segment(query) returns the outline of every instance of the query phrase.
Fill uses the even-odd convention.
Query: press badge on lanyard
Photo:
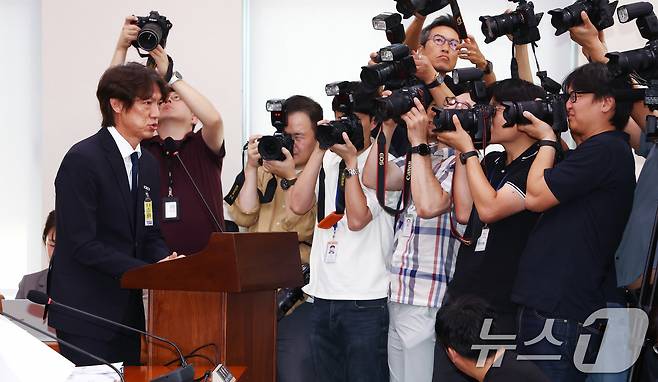
[[[482,230],[480,235],[477,241],[475,252],[480,252],[485,250],[487,244],[489,232],[489,228],[485,226]]]
[[[144,208],[144,212],[145,226],[153,226],[154,221],[153,214],[153,204],[149,194],[150,189],[146,186],[144,186],[145,191]]]
[[[330,263],[334,263],[336,262],[338,247],[338,243],[335,239],[336,229],[336,225],[334,225],[333,230],[333,234],[332,239],[328,241],[326,249],[324,256],[324,262],[328,264]]]
[[[410,214],[406,214],[404,218],[402,229],[402,236],[405,237],[410,237],[412,233],[413,228],[414,216]]]

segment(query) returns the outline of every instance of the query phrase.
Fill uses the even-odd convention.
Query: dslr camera
[[[405,19],[406,19],[412,16],[417,12],[424,16],[430,15],[429,14],[441,9],[450,4],[450,0],[395,0],[396,4],[396,8],[398,12],[402,14]]]
[[[135,24],[141,29],[136,40],[131,44],[134,46],[148,52],[154,50],[159,45],[165,47],[169,31],[172,27],[172,23],[164,16],[160,15],[157,11],[151,11],[149,16],[138,16]]]
[[[614,23],[613,15],[618,3],[618,0],[608,4],[608,0],[577,0],[575,3],[564,8],[558,8],[548,11],[551,16],[551,23],[556,29],[555,35],[557,36],[562,34],[572,27],[583,24],[581,17],[581,12],[585,11],[594,26],[600,31],[612,26]]]
[[[568,131],[568,125],[565,95],[559,94],[548,94],[545,98],[541,100],[514,102],[503,101],[501,103],[505,108],[503,112],[503,116],[506,122],[502,127],[511,127],[516,124],[530,124],[531,122],[523,116],[523,112],[527,111],[531,113],[539,119],[551,125],[556,134]]]
[[[510,0],[519,3],[516,9],[509,13],[505,13],[495,16],[482,16],[478,19],[482,22],[481,29],[486,38],[484,43],[489,43],[495,40],[499,37],[509,34],[513,35],[513,43],[517,45],[528,44],[540,40],[540,35],[538,27],[540,21],[544,13],[534,13],[534,6],[532,2],[526,2],[526,0]]]
[[[266,110],[271,113],[271,119],[272,125],[277,130],[273,135],[261,137],[258,144],[258,151],[261,156],[262,160],[274,160],[281,161],[285,160],[285,155],[281,152],[282,148],[286,148],[293,155],[294,141],[290,135],[285,133],[284,129],[287,123],[287,114],[285,110],[285,100],[281,99],[273,99],[266,102]]]
[[[371,89],[375,89],[381,86],[385,86],[388,88],[400,88],[412,78],[416,72],[416,65],[408,47],[403,45],[406,49],[392,45],[381,49],[378,55],[382,62],[368,66],[363,66],[360,75],[360,79],[365,86]]]
[[[616,76],[623,76],[634,72],[647,81],[655,79],[658,79],[658,19],[654,13],[652,4],[648,2],[638,2],[618,7],[617,14],[620,22],[625,23],[635,20],[642,37],[649,40],[645,47],[633,50],[622,52],[611,52],[605,55],[609,58],[608,66],[609,70]]]
[[[342,136],[343,132],[347,133],[349,139],[359,152],[364,146],[363,128],[359,118],[353,113],[346,113],[344,116],[336,120],[328,122],[324,124],[318,124],[316,132],[316,138],[319,143],[319,147],[324,150],[328,149],[335,144],[346,144]]]
[[[410,110],[415,106],[414,98],[418,98],[425,108],[432,102],[432,96],[424,84],[418,83],[411,86],[401,88],[393,91],[391,95],[387,97],[376,98],[375,115],[378,121],[384,121],[390,119],[396,119]],[[396,121],[399,123],[402,121]]]

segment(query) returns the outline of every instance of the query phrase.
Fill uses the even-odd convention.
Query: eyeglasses
[[[169,102],[176,102],[181,101],[181,99],[180,95],[176,94],[170,94],[166,99],[161,101],[160,104],[163,104]]]
[[[450,96],[449,97],[445,97],[443,104],[444,107],[453,107],[456,109],[469,109],[473,106],[465,102],[458,101],[456,97]]]
[[[459,44],[459,41],[455,39],[448,39],[444,36],[439,34],[435,34],[428,39],[432,41],[439,47],[441,47],[447,42],[451,50],[456,51]]]
[[[592,94],[592,92],[584,91],[572,91],[568,93],[568,102],[569,100],[572,104],[577,102],[578,96],[580,94]]]

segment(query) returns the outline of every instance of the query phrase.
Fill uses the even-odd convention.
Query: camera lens
[[[140,48],[146,51],[151,51],[155,49],[158,45],[162,37],[162,28],[156,23],[147,23],[141,30],[138,35],[137,42]]]
[[[286,148],[292,155],[293,151],[293,140],[288,134],[276,134],[271,136],[264,136],[259,140],[258,151],[263,160],[276,160],[281,161],[285,160],[285,156],[282,152],[282,148]]]

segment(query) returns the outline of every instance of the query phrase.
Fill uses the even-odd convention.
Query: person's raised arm
[[[604,55],[607,53],[607,49],[605,45],[603,32],[599,32],[590,20],[586,12],[582,10],[581,15],[583,24],[570,28],[569,31],[571,39],[582,47],[583,53],[590,62],[595,62],[606,63],[610,60]]]
[[[490,72],[486,73],[489,62],[482,53],[476,41],[474,36],[469,34],[467,39],[460,43],[457,47],[459,54],[459,58],[467,60],[474,64],[479,69],[486,72],[483,79],[487,86],[496,82],[496,77],[491,66],[488,71]]]
[[[259,209],[260,205],[258,194],[258,171],[260,155],[258,151],[258,141],[261,137],[261,135],[253,135],[249,138],[247,150],[247,162],[244,169],[244,173],[245,179],[237,199],[237,207],[243,214],[252,214]]]
[[[111,67],[123,64],[126,60],[127,50],[131,47],[132,42],[136,40],[140,29],[135,23],[137,20],[136,16],[131,15],[125,17],[119,38],[117,42],[110,66]]]
[[[345,214],[347,218],[348,228],[352,231],[360,231],[372,220],[373,216],[367,204],[367,200],[358,175],[346,176],[345,183]],[[330,149],[345,161],[346,171],[358,169],[357,150],[350,140],[346,132],[342,132],[342,136],[345,144],[336,144]]]
[[[439,181],[435,175],[432,167],[431,156],[422,156],[418,154],[412,154],[411,159],[412,170],[411,181],[411,193],[418,216],[427,219],[441,215],[450,209],[451,201],[450,194],[444,190]],[[401,117],[406,122],[409,141],[412,147],[428,143],[428,120],[427,113],[421,102],[415,98],[415,107]]]
[[[296,183],[289,189],[286,198],[286,204],[290,206],[290,210],[297,215],[304,215],[314,206],[315,200],[315,188],[318,178],[326,150],[321,149],[318,142],[316,146],[304,168],[298,176]],[[317,124],[321,124],[324,121],[321,121]]]
[[[405,38],[404,42],[409,48],[413,50],[417,49],[420,45],[420,37],[421,33],[426,17],[416,13],[414,16],[414,18],[408,27],[405,32]]]

